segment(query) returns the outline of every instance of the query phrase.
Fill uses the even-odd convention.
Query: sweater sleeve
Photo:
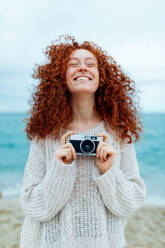
[[[112,166],[107,172],[100,176],[93,178],[97,184],[104,203],[109,210],[115,215],[121,217],[127,217],[134,213],[136,210],[142,206],[146,195],[146,188],[143,180],[140,176],[139,171],[134,144],[125,144],[121,149],[121,153],[120,166],[114,162]]]
[[[25,169],[23,181],[23,185],[20,194],[20,202],[22,207],[25,214],[37,220],[38,221],[43,222],[51,219],[63,208],[71,194],[74,185],[75,179],[75,162],[69,165],[63,163],[54,157],[50,165],[46,170],[45,149],[44,142],[36,143],[35,140],[32,140],[28,160],[26,164]]]

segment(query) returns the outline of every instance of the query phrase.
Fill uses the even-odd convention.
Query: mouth
[[[76,81],[80,81],[83,80],[81,81],[85,80],[83,81],[88,80],[92,80],[92,78],[88,76],[77,76],[72,79]]]

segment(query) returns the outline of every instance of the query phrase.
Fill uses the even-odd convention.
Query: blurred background
[[[27,104],[32,94],[32,85],[35,83],[31,76],[33,72],[33,68],[36,63],[42,63],[44,60],[43,50],[62,34],[67,34],[75,36],[78,41],[93,41],[114,58],[130,78],[134,80],[139,91],[139,100],[141,108],[141,116],[144,127],[144,131],[139,142],[135,146],[141,174],[147,186],[147,197],[145,203],[148,204],[160,205],[165,204],[165,196],[164,192],[165,186],[165,101],[165,36],[164,29],[165,19],[164,15],[165,7],[165,2],[160,0],[145,0],[133,1],[129,0],[121,1],[92,0],[76,1],[54,0],[40,1],[6,0],[1,3],[0,14],[0,117],[0,191],[4,197],[12,197],[19,196],[20,189],[22,184],[24,169],[28,156],[29,150],[29,146],[24,129],[26,125],[22,122],[31,106]]]

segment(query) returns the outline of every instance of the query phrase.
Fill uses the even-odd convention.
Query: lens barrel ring
[[[83,153],[88,154],[93,152],[95,148],[95,142],[94,144],[93,140],[89,139],[84,139],[86,140],[82,140],[80,144],[80,148]],[[91,144],[89,145],[90,147],[92,143],[92,149],[89,150],[91,151],[85,151],[83,148],[84,142],[88,142]]]

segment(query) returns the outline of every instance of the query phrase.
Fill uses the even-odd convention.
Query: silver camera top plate
[[[76,134],[74,135],[70,135],[69,140],[86,140],[86,139],[98,141],[103,141],[103,137],[99,137],[95,135],[86,135]]]

